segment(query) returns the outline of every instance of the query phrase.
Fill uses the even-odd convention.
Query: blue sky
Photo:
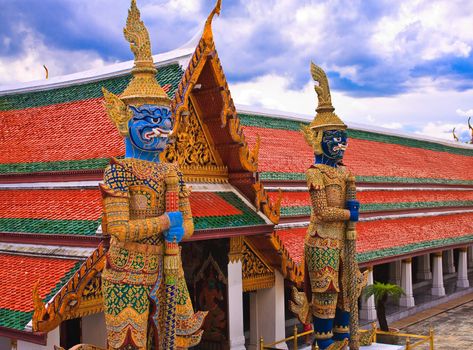
[[[373,0],[353,1],[223,0],[222,15],[214,21],[215,40],[235,102],[309,114],[313,114],[316,102],[308,67],[311,60],[323,67],[329,75],[334,103],[338,113],[344,120],[414,132],[451,139],[451,128],[456,127],[461,138],[468,139],[467,117],[473,115],[473,1],[399,0],[395,1]],[[41,79],[44,74],[41,66],[46,63],[52,76],[77,72],[133,58],[122,33],[129,4],[129,0],[0,0],[0,84]],[[149,30],[154,54],[179,47],[201,29],[208,13],[214,4],[214,0],[137,0]]]

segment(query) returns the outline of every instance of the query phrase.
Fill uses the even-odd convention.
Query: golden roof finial
[[[43,67],[45,71],[45,79],[48,79],[49,77],[49,72],[47,66],[43,64]]]
[[[212,27],[212,21],[215,14],[220,15],[221,7],[221,0],[217,0],[216,4],[214,8],[209,15],[206,21],[204,28],[203,36],[202,36],[204,40],[207,44],[210,44],[213,38]]]
[[[471,138],[470,143],[473,144],[473,127],[470,122],[471,118],[470,116],[468,119],[468,126],[471,132]]]
[[[454,140],[457,142],[459,141],[458,137],[457,137],[455,132],[456,128],[453,128],[452,132]]]

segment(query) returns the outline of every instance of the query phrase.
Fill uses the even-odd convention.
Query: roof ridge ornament
[[[219,17],[221,10],[221,6],[222,0],[217,0],[213,10],[210,13],[205,23],[204,30],[202,37],[207,45],[210,45],[213,39],[212,25],[212,21],[215,14]]]

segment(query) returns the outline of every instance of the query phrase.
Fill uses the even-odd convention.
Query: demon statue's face
[[[347,140],[348,142],[347,133],[345,130],[327,130],[323,132],[322,142],[321,142],[323,154],[327,157],[331,159],[337,160],[341,160],[347,147]]]
[[[129,136],[132,143],[139,150],[151,152],[159,152],[164,150],[169,141],[168,137],[172,130],[173,125],[173,121],[171,117],[171,111],[165,107],[160,107],[153,105],[143,105],[139,107],[129,106],[133,113],[133,116],[128,123],[129,131]]]

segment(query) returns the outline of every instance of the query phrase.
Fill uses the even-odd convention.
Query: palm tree
[[[365,288],[364,293],[365,300],[372,296],[374,296],[376,307],[377,316],[381,331],[389,331],[389,329],[386,317],[386,309],[385,307],[388,297],[392,297],[394,300],[398,300],[401,296],[405,294],[404,290],[399,286],[394,284],[386,283],[375,282],[374,284],[370,285]]]

